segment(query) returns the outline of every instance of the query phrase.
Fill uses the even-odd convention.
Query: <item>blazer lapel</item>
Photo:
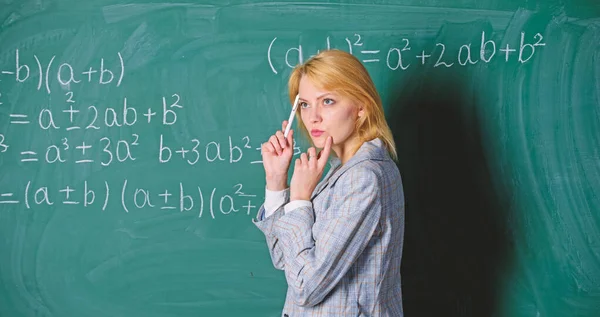
[[[347,170],[358,163],[370,159],[383,159],[385,150],[382,146],[382,142],[378,139],[374,139],[363,144],[352,158],[344,165],[340,166],[341,162],[338,158],[333,158],[331,168],[322,182],[317,185],[311,197],[311,201],[326,188],[327,188],[329,184],[334,182]]]
[[[317,186],[313,192],[311,196],[311,201],[324,189],[326,188],[332,175],[333,175],[340,166],[341,162],[338,158],[332,158],[331,161],[331,165],[330,169],[324,179]]]

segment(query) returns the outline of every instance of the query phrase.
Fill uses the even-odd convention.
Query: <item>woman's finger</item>
[[[276,134],[276,136],[280,145],[282,149],[286,148],[286,140],[283,133],[281,131],[277,131]]]
[[[271,142],[266,142],[262,144],[262,151],[264,152],[271,153],[275,152],[275,150],[271,144],[269,143]]]
[[[311,165],[312,166],[316,166],[317,159],[316,156],[316,150],[314,147],[310,147],[307,152],[308,154],[308,161]]]
[[[325,143],[324,147],[319,153],[318,164],[320,168],[324,168],[325,164],[327,163],[328,157],[329,157],[333,141],[333,137],[332,136],[328,136]]]
[[[302,153],[300,157],[301,163],[304,165],[308,164],[308,160],[307,155],[306,153]]]
[[[271,145],[274,147],[275,151],[278,155],[281,154],[282,150],[281,146],[280,146],[278,138],[274,135],[272,136],[271,136],[269,140]]]

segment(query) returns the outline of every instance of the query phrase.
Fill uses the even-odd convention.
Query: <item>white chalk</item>
[[[295,113],[297,109],[299,99],[299,95],[298,93],[295,99],[293,107],[290,114],[286,128],[284,133],[284,137],[287,138],[287,136],[291,128],[293,120],[295,116]]]

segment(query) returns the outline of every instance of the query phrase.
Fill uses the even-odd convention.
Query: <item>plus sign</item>
[[[515,49],[510,49],[510,45],[508,43],[506,46],[506,49],[500,49],[500,51],[505,52],[505,61],[509,62],[508,61],[508,60],[510,52],[514,52],[517,50]]]
[[[177,150],[176,153],[180,153],[182,155],[182,159],[185,159],[185,155],[188,151],[189,153],[189,150],[185,150],[184,146],[183,148],[182,146],[181,150]]]
[[[88,82],[91,82],[91,76],[92,74],[97,72],[95,69],[94,71],[92,67],[90,67],[88,71],[82,73],[82,74],[87,75],[88,75]]]
[[[146,114],[142,114],[147,117],[147,122],[150,123],[151,121],[151,117],[157,114],[155,113],[157,112],[152,112],[150,107],[149,109],[148,107],[148,112]]]
[[[250,215],[251,208],[255,207],[257,206],[252,205],[250,200],[248,200],[248,204],[242,207],[247,208],[247,215]]]
[[[431,55],[426,55],[424,51],[422,51],[421,55],[416,56],[416,57],[421,59],[422,63],[423,66],[425,62],[425,59],[431,57]]]

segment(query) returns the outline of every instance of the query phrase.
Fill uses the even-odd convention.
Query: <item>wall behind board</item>
[[[0,0],[0,317],[159,316],[279,316],[287,289],[283,272],[273,269],[262,234],[251,222],[264,198],[264,179],[259,146],[288,116],[287,78],[293,66],[326,47],[349,51],[363,61],[380,91],[396,141],[406,197],[406,240],[402,267],[405,316],[600,316],[600,4],[596,1],[456,0],[398,1],[258,2],[249,0],[156,2],[148,1]],[[307,141],[298,139],[296,153],[306,150]]]

